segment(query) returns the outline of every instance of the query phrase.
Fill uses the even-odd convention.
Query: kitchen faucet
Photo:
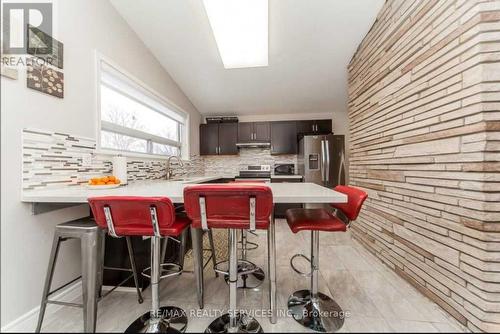
[[[173,172],[171,168],[171,159],[174,158],[178,161],[179,166],[182,167],[184,166],[182,161],[179,156],[172,155],[167,159],[166,174],[166,179],[169,180],[172,178],[172,174]]]

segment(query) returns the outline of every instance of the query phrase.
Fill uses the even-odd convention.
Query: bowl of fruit
[[[92,178],[88,181],[87,188],[92,189],[108,189],[120,187],[121,183],[120,179],[119,179],[114,176],[103,176],[105,177]]]

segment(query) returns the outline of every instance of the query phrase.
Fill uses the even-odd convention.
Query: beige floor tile
[[[321,292],[333,297],[349,316],[340,332],[361,332],[428,331],[432,332],[461,331],[466,330],[435,304],[394,273],[358,243],[348,233],[320,233],[320,267],[319,288]],[[228,287],[222,277],[216,278],[210,265],[205,270],[205,310],[198,310],[194,274],[187,272],[180,276],[167,279],[161,282],[161,304],[181,306],[188,314],[188,332],[202,332],[216,317],[224,312],[228,304],[229,292]],[[310,288],[310,279],[296,274],[289,266],[290,257],[298,253],[310,254],[310,233],[305,232],[293,234],[284,220],[278,220],[276,224],[277,238],[277,305],[281,312],[277,324],[272,325],[267,317],[258,318],[265,332],[313,332],[303,327],[287,314],[287,301],[290,294],[297,290]],[[98,330],[103,332],[124,331],[133,320],[149,310],[151,302],[150,289],[144,291],[144,304],[138,304],[135,293],[127,292],[115,292],[100,302],[98,316]],[[55,306],[50,306],[43,327],[43,331],[62,332],[78,332],[83,330],[82,310],[66,307],[55,310]],[[238,290],[238,307],[251,311],[259,311],[268,307],[268,282],[266,276],[266,281],[256,290]],[[255,250],[248,252],[248,259],[261,267],[267,275],[267,238],[266,231],[258,231],[257,236],[249,235],[249,240],[258,243],[259,247]],[[306,272],[309,268],[305,261],[300,266]]]

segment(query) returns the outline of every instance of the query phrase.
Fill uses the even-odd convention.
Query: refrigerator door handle
[[[322,182],[326,182],[326,163],[325,140],[321,140],[321,170]]]
[[[330,165],[330,157],[329,146],[329,142],[330,141],[326,140],[324,142],[326,156],[325,158],[326,162],[325,175],[325,180],[328,184],[329,183]]]

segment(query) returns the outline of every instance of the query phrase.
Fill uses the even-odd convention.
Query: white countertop
[[[271,179],[301,179],[303,178],[302,175],[271,175]]]
[[[163,196],[168,197],[175,203],[183,203],[183,190],[187,185],[211,181],[221,178],[221,176],[203,176],[201,177],[192,177],[177,181],[158,180],[150,181],[137,181],[121,187],[113,189],[105,189],[99,190],[89,189],[85,186],[72,186],[50,189],[23,191],[22,202],[35,203],[87,203],[87,198],[95,196]],[[313,183],[269,183],[268,185],[272,190],[274,203],[346,203],[347,199],[346,195],[321,186]]]

